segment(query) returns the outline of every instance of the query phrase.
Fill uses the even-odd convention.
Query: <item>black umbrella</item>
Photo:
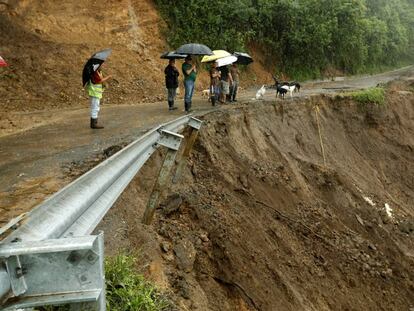
[[[82,76],[82,85],[85,86],[90,80],[94,72],[101,66],[104,61],[108,58],[112,51],[111,49],[106,49],[93,54],[91,57],[86,63],[84,66]]]
[[[236,64],[245,65],[247,65],[253,62],[253,60],[251,56],[249,54],[241,52],[235,52],[232,54],[238,58],[238,61],[237,59]]]
[[[181,54],[192,55],[213,55],[213,53],[210,48],[202,44],[192,43],[188,44],[183,45],[176,50],[175,53]]]
[[[171,52],[166,52],[162,54],[160,58],[163,59],[182,59],[188,56],[185,54],[179,54],[173,51]]]

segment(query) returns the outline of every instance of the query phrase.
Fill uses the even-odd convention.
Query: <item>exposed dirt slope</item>
[[[154,99],[162,90],[154,93],[163,77],[161,70],[164,64],[159,58],[160,51],[167,49],[158,27],[162,23],[151,1],[134,0],[104,1],[66,1],[62,2],[49,0],[41,1],[25,0],[21,1],[9,0],[0,17],[0,29],[2,29],[2,43],[1,52],[12,67],[2,70],[0,84],[1,108],[8,110],[28,110],[84,104],[85,96],[81,84],[81,74],[83,66],[87,59],[94,51],[109,47],[113,48],[113,54],[106,65],[106,72],[114,76],[107,93],[106,101],[116,103],[131,100]]]
[[[113,48],[113,53],[104,68],[104,73],[113,75],[114,79],[109,84],[103,101],[114,104],[123,103],[153,102],[165,97],[163,70],[167,61],[159,59],[160,54],[169,49],[161,31],[165,25],[151,0],[105,0],[101,1],[73,0],[63,2],[51,0],[5,0],[0,3],[0,18],[1,40],[0,54],[9,62],[10,68],[0,68],[0,116],[5,117],[5,113],[11,111],[26,111],[87,105],[87,99],[81,84],[81,73],[84,64],[93,52],[108,47]],[[253,81],[260,82],[260,76],[271,77],[259,65],[245,77]],[[197,84],[198,90],[207,86],[207,74],[204,70]]]
[[[181,182],[173,186],[157,214],[155,222],[150,228],[139,224],[154,178],[154,172],[163,158],[158,154],[146,165],[139,180],[134,181],[105,219],[101,226],[106,232],[107,248],[111,254],[120,248],[139,249],[149,274],[162,286],[173,291],[181,310],[407,310],[414,305],[414,179],[414,126],[413,85],[404,85],[401,92],[401,86],[391,86],[386,107],[361,106],[346,99],[340,100],[320,96],[301,102],[256,104],[233,110],[213,112],[207,115],[200,136]],[[327,167],[323,163],[314,106],[319,105],[322,137],[327,158]]]

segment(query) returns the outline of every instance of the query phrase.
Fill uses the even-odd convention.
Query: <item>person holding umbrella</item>
[[[88,93],[90,100],[90,127],[93,129],[101,129],[105,127],[98,125],[98,115],[100,108],[100,103],[104,89],[103,83],[110,79],[112,76],[103,77],[101,70],[101,66],[111,53],[112,49],[107,49],[102,51],[95,53],[87,62],[84,67],[82,75],[82,79],[83,85]]]
[[[193,95],[195,82],[197,74],[196,65],[192,64],[192,60],[191,55],[214,55],[210,48],[202,44],[194,43],[190,43],[180,46],[174,53],[189,55],[185,59],[185,61],[182,66],[182,71],[184,76],[185,96],[184,102],[185,104],[185,108],[186,112],[191,112],[192,97]]]
[[[174,106],[174,103],[176,95],[176,91],[178,87],[178,80],[179,72],[176,67],[175,64],[175,59],[170,59],[169,62],[168,66],[164,69],[165,77],[166,87],[168,91],[168,100],[169,110],[171,111],[176,109],[178,108]]]
[[[98,115],[100,108],[100,103],[104,89],[103,83],[110,79],[111,76],[104,77],[101,71],[101,67],[94,72],[91,78],[90,82],[88,83],[87,88],[88,94],[90,98],[91,118],[90,127],[93,129],[103,129],[103,126],[98,125]]]
[[[191,109],[192,103],[192,97],[194,92],[196,76],[197,76],[197,71],[196,67],[192,62],[192,58],[189,54],[185,59],[185,61],[182,66],[182,71],[184,76],[185,96],[184,98],[185,110],[188,113],[192,111]]]

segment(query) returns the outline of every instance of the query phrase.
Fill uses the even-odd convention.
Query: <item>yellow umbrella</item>
[[[201,62],[209,62],[214,61],[221,58],[226,57],[231,55],[230,53],[224,50],[215,50],[211,52],[213,52],[213,55],[207,55],[202,58]]]

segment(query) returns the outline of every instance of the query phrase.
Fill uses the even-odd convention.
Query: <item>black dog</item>
[[[287,90],[286,89],[281,87],[282,86],[281,84],[277,84],[276,93],[276,97],[278,97],[280,93],[280,95],[284,100],[284,97],[287,92]]]

